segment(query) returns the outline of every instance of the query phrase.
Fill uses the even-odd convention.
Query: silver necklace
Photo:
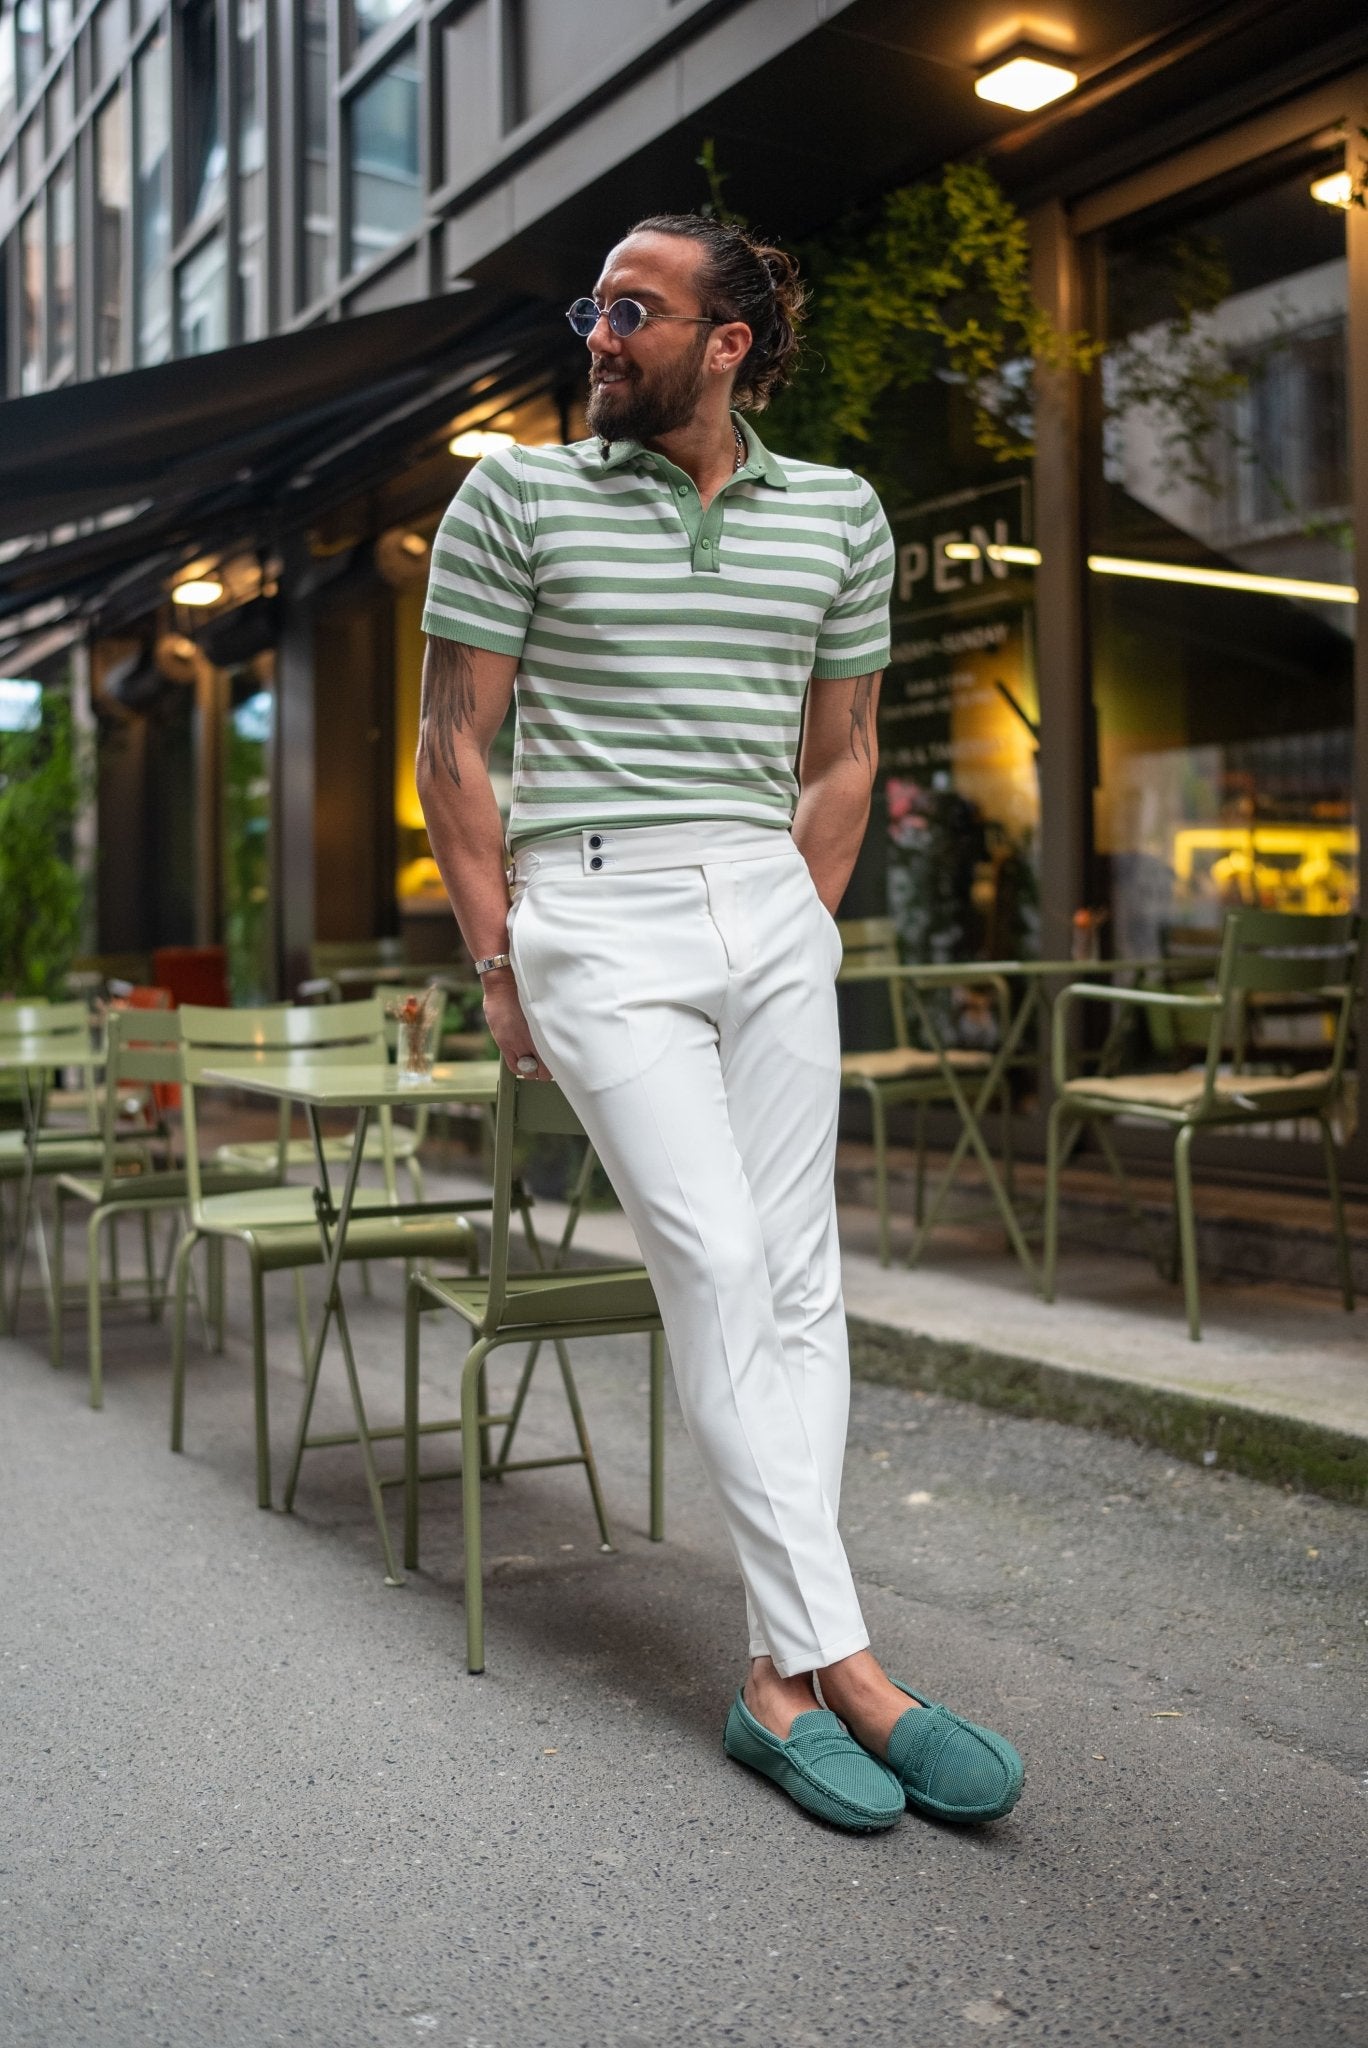
[[[736,447],[736,451],[733,466],[733,474],[738,473],[746,458],[746,443],[734,420],[733,422],[733,430]]]

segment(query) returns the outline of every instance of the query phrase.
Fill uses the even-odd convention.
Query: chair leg
[[[480,1339],[468,1354],[463,1368],[461,1386],[463,1459],[461,1484],[464,1540],[466,1623],[468,1671],[476,1675],[484,1670],[482,1559],[482,1490],[478,1448],[479,1440],[480,1389],[489,1345]]]
[[[540,1354],[541,1345],[539,1341],[529,1345],[520,1377],[510,1409],[503,1439],[497,1457],[493,1462],[493,1477],[502,1480],[504,1469],[507,1465],[534,1369]]]
[[[886,1116],[882,1097],[876,1091],[870,1091],[872,1133],[874,1154],[876,1208],[878,1225],[878,1255],[881,1266],[888,1267],[891,1258],[887,1158]]]
[[[225,1252],[224,1239],[215,1237],[208,1240],[207,1275],[208,1314],[213,1333],[212,1347],[216,1354],[222,1354],[225,1348],[226,1328]]]
[[[149,1320],[155,1323],[160,1320],[161,1304],[156,1282],[154,1245],[153,1238],[153,1215],[151,1209],[144,1209],[141,1213],[146,1291],[148,1302]]]
[[[412,1275],[405,1291],[404,1407],[404,1564],[406,1569],[417,1570],[419,1559],[419,1357],[421,1313],[419,1287]]]
[[[89,1389],[89,1405],[94,1409],[101,1409],[103,1402],[102,1353],[102,1297],[100,1283],[100,1232],[107,1222],[111,1231],[117,1229],[117,1217],[108,1210],[97,1207],[90,1214],[87,1236],[87,1334]]]
[[[405,1168],[410,1180],[413,1191],[413,1199],[418,1202],[425,1201],[425,1184],[421,1164],[415,1151],[404,1162]]]
[[[272,1504],[266,1351],[266,1336],[263,1276],[254,1257],[250,1265],[253,1383],[258,1507],[269,1510]]]
[[[919,1228],[923,1218],[925,1202],[927,1105],[924,1100],[917,1102],[915,1124],[914,1209],[914,1223]]]
[[[650,1504],[649,1533],[651,1541],[662,1541],[664,1537],[664,1380],[665,1342],[663,1332],[652,1332],[650,1339]]]
[[[296,1314],[302,1376],[307,1379],[311,1356],[311,1343],[308,1314],[308,1303],[303,1269],[296,1266],[293,1277],[296,1307]]]
[[[177,1454],[183,1450],[184,1395],[186,1352],[186,1320],[191,1256],[199,1240],[200,1233],[190,1226],[182,1237],[176,1251],[174,1266],[173,1347],[172,1364],[172,1408],[170,1449]]]
[[[50,1330],[50,1364],[55,1371],[61,1368],[63,1357],[63,1320],[65,1281],[64,1257],[65,1235],[65,1200],[60,1186],[54,1186],[53,1244],[51,1269]],[[98,1288],[98,1272],[95,1280]]]
[[[1048,1303],[1055,1300],[1058,1242],[1058,1222],[1063,1129],[1069,1110],[1069,1103],[1062,1095],[1052,1106],[1048,1119],[1044,1229],[1044,1239],[1040,1285],[1042,1298]]]
[[[1178,1132],[1174,1154],[1175,1196],[1178,1220],[1183,1281],[1190,1338],[1196,1342],[1202,1338],[1196,1252],[1195,1220],[1193,1206],[1190,1154],[1195,1128],[1185,1124]]]
[[[555,1349],[590,1492],[601,1540],[601,1549],[609,1553],[615,1549],[591,1443],[565,1343],[556,1339]]]
[[[112,1298],[121,1298],[121,1282],[118,1235],[117,1227],[113,1227],[108,1235],[109,1281]]]
[[[1334,1140],[1327,1118],[1323,1115],[1319,1118],[1328,1187],[1336,1236],[1337,1258],[1343,1302],[1346,1311],[1352,1312],[1355,1306],[1350,1249],[1347,1234]]]

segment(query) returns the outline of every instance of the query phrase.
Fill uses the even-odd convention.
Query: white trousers
[[[719,1500],[747,1590],[751,1655],[769,1654],[785,1676],[828,1665],[869,1643],[836,1521],[850,1396],[834,1192],[840,1046],[834,986],[841,940],[788,833],[728,823],[595,830],[536,844],[517,856],[509,944],[521,1000],[538,1053],[576,1110],[633,1226],[660,1305],[684,1416]]]

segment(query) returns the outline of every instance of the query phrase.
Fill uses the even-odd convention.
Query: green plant
[[[69,857],[72,826],[82,798],[84,778],[78,757],[69,703],[61,692],[43,691],[39,723],[31,730],[0,732],[0,995],[48,999],[58,996],[80,943],[85,891]]]
[[[999,462],[1017,462],[1032,455],[1033,396],[1031,372],[1037,364],[1088,370],[1102,351],[1087,335],[1057,330],[1031,292],[1028,223],[984,165],[968,162],[947,164],[939,175],[888,193],[872,226],[846,226],[801,252],[813,295],[803,369],[775,408],[778,444],[815,460],[840,460],[845,442],[868,443],[876,410],[883,395],[938,379],[961,388],[971,409],[973,438]]]

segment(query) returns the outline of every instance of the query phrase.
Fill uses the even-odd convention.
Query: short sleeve
[[[877,494],[864,482],[845,580],[819,628],[812,674],[815,680],[830,680],[862,675],[887,667],[890,655],[890,601],[894,568],[894,542]]]
[[[532,563],[532,526],[525,507],[517,451],[514,447],[483,458],[468,474],[450,505],[435,536],[422,626],[423,632],[505,655],[521,655],[535,597]]]

